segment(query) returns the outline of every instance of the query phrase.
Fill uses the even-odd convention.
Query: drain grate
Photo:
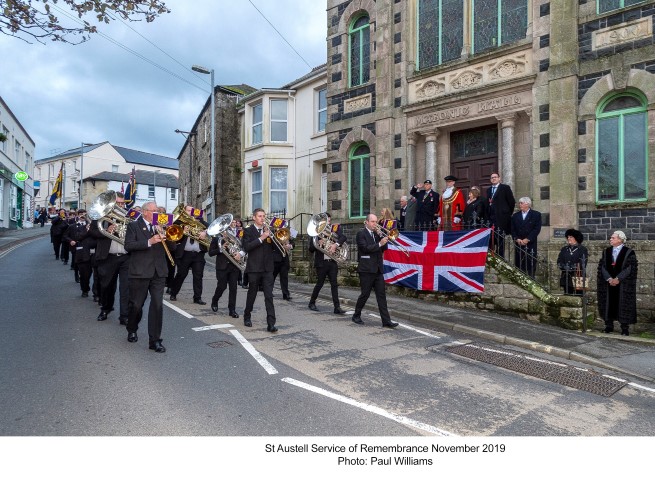
[[[446,348],[449,352],[475,360],[494,365],[510,370],[602,396],[610,397],[628,383],[626,382],[606,377],[594,371],[583,370],[572,366],[554,362],[526,355],[516,351],[474,343]]]
[[[218,341],[216,342],[208,343],[207,345],[213,348],[221,348],[225,347],[230,346],[233,344],[227,341]]]

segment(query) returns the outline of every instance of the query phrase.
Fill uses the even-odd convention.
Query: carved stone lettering
[[[652,34],[652,17],[648,17],[637,21],[596,31],[592,33],[592,49],[595,50],[650,37]]]
[[[363,96],[353,98],[345,101],[344,104],[344,112],[348,113],[367,108],[371,108],[372,98],[372,94],[368,94]]]
[[[479,102],[478,103],[478,112],[486,112],[521,104],[521,97],[518,95],[511,95],[509,96],[502,97],[495,99]]]

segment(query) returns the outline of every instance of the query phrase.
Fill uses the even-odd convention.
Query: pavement
[[[392,319],[401,323],[408,322],[415,326],[419,325],[446,333],[451,332],[478,338],[482,341],[536,352],[610,371],[628,378],[655,383],[655,340],[632,335],[627,337],[619,333],[605,334],[596,329],[585,332],[569,330],[485,311],[480,311],[454,307],[415,298],[388,294],[388,304]],[[49,224],[42,228],[38,226],[29,229],[0,231],[0,258],[23,243],[49,235]],[[305,283],[300,279],[290,277],[290,290],[294,301],[301,309],[306,307],[314,285]],[[353,309],[360,292],[358,288],[339,286],[342,309]],[[332,311],[329,282],[326,282],[319,296],[318,309],[324,311]],[[207,256],[207,267],[213,273],[205,276],[205,281],[211,282],[213,290],[215,283],[213,259]],[[378,313],[373,293],[367,305],[374,313]],[[375,321],[367,318],[367,322]]]

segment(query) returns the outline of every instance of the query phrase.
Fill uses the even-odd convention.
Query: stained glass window
[[[597,5],[598,13],[602,13],[607,12],[612,10],[626,7],[644,2],[646,0],[598,0]]]
[[[453,153],[456,158],[476,157],[482,155],[488,155],[497,153],[498,149],[498,138],[497,127],[478,130],[458,132],[452,134]]]
[[[370,77],[370,28],[368,16],[361,16],[354,21],[351,26],[349,31],[350,53],[350,86],[354,86],[361,85],[368,82]]]
[[[473,17],[472,21],[473,35],[473,54],[524,38],[526,33],[527,25],[527,0],[473,0]]]
[[[463,11],[464,5],[463,0],[418,0],[418,64],[420,69],[428,68],[461,57],[463,42]]]
[[[623,95],[609,100],[601,105],[597,114],[597,157],[596,161],[597,187],[597,202],[646,200],[647,196],[647,120],[645,103],[641,98],[631,95]]]
[[[363,217],[370,212],[370,148],[365,144],[359,144],[351,149],[351,153],[349,157],[349,182],[350,218]]]

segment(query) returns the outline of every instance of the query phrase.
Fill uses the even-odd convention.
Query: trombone
[[[282,219],[274,218],[281,223],[279,227],[271,226],[272,220],[265,216],[264,221],[264,228],[268,229],[271,232],[270,238],[284,258],[287,254],[286,247],[289,243],[291,236],[287,221]]]
[[[399,250],[403,252],[408,258],[410,255],[409,251],[402,245],[398,242],[396,240],[399,235],[399,230],[395,228],[389,229],[382,226],[378,223],[376,226],[376,232],[380,237],[384,237],[388,238],[389,243],[393,245]]]

